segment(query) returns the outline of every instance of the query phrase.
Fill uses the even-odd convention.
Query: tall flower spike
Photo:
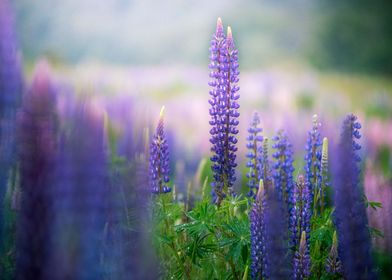
[[[293,176],[294,169],[293,164],[293,155],[292,146],[288,139],[287,133],[283,130],[280,130],[277,135],[273,139],[274,143],[271,147],[275,149],[275,151],[272,156],[275,160],[273,167],[274,170],[273,175],[275,188],[281,200],[284,201],[289,216],[292,207],[294,187]]]
[[[0,3],[0,121],[0,198],[0,255],[3,250],[2,246],[7,234],[3,231],[4,211],[4,200],[7,189],[7,182],[14,180],[8,176],[13,172],[9,172],[15,168],[16,163],[15,156],[16,158],[15,124],[17,108],[19,107],[23,89],[23,81],[20,60],[17,53],[16,35],[14,29],[14,19],[10,1],[6,0],[1,0]]]
[[[339,274],[341,273],[342,269],[340,260],[338,258],[338,253],[337,249],[338,247],[336,230],[333,235],[333,241],[331,249],[328,256],[326,260],[326,271],[329,273],[334,275]]]
[[[322,152],[321,150],[322,142],[319,128],[321,125],[316,114],[313,117],[313,124],[312,129],[308,133],[306,145],[305,164],[305,177],[306,181],[309,186],[312,201],[319,196],[320,191],[321,187],[322,178],[321,173],[321,162]],[[316,202],[314,200],[313,206],[316,210]]]
[[[265,243],[264,245],[265,229],[263,207],[265,207],[265,193],[263,185],[263,180],[260,180],[259,186],[256,198],[251,210],[249,214],[250,222],[251,246],[251,267],[250,265],[252,279],[260,279],[263,274],[263,258],[265,258]]]
[[[259,115],[256,111],[253,115],[252,120],[248,129],[247,143],[246,145],[248,152],[246,156],[249,159],[246,165],[249,169],[249,171],[246,175],[248,179],[248,184],[250,191],[248,195],[251,197],[255,198],[258,188],[257,184],[262,176],[262,151],[263,151],[262,147],[263,137],[259,134],[262,132],[262,128],[259,127],[260,121]]]
[[[50,246],[48,246],[53,219],[53,201],[51,194],[53,187],[53,175],[57,144],[56,92],[50,77],[49,66],[44,62],[40,62],[36,68],[33,81],[29,91],[24,95],[22,106],[19,112],[17,121],[18,127],[17,139],[18,143],[18,159],[20,163],[20,185],[22,192],[22,200],[20,212],[18,216],[17,235],[16,279],[43,279],[49,256]]]
[[[294,193],[293,207],[291,212],[290,221],[291,245],[295,252],[298,248],[302,232],[305,231],[307,240],[307,244],[309,247],[308,239],[309,241],[310,225],[311,214],[310,205],[310,193],[309,188],[305,179],[302,174],[298,176],[297,182],[295,186]]]
[[[263,279],[289,279],[291,271],[289,261],[289,253],[287,243],[287,228],[285,216],[285,212],[283,210],[282,201],[280,201],[277,194],[273,188],[266,193],[266,204],[263,209],[264,213],[264,219],[265,227],[263,240],[265,245],[265,255],[263,259]]]
[[[239,108],[238,101],[239,97],[237,84],[239,80],[238,61],[238,52],[235,46],[230,26],[228,29],[227,38],[223,33],[222,23],[219,17],[217,24],[216,31],[211,42],[210,53],[210,63],[209,68],[211,69],[209,86],[211,85],[209,102],[211,106],[209,112],[211,117],[210,124],[212,127],[210,131],[211,136],[210,141],[212,145],[211,150],[213,154],[211,158],[212,163],[213,179],[212,185],[213,189],[213,200],[218,206],[227,194],[234,194],[233,186],[236,179],[235,175],[237,143],[238,126]]]
[[[306,232],[302,230],[299,249],[298,250],[295,254],[294,261],[294,279],[298,280],[307,279],[310,275],[310,260],[309,249],[307,243]]]
[[[339,241],[338,252],[343,268],[343,275],[345,279],[373,279],[375,278],[371,256],[371,247],[366,210],[359,178],[360,172],[358,165],[360,158],[356,153],[362,147],[355,141],[361,137],[359,130],[361,126],[354,115],[350,114],[344,119],[341,136],[337,152],[333,154],[339,156],[334,161],[334,188],[335,222]]]
[[[163,119],[164,107],[162,107],[157,127],[150,146],[150,159],[149,164],[150,182],[150,186],[152,193],[157,194],[167,193],[171,191],[171,188],[167,186],[169,179],[169,154],[168,145],[165,132],[164,131],[164,123]]]

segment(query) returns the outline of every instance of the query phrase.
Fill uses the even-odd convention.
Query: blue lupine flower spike
[[[287,133],[283,130],[280,130],[276,136],[273,139],[274,142],[272,146],[275,150],[272,156],[275,160],[273,164],[273,171],[274,185],[279,197],[284,203],[285,207],[288,212],[287,216],[289,216],[291,211],[293,199],[294,187],[293,174],[294,170],[293,163],[293,155],[292,146],[288,139]]]
[[[265,206],[265,193],[263,185],[263,180],[260,180],[259,186],[256,198],[249,215],[250,221],[251,245],[251,267],[250,265],[251,275],[252,279],[260,279],[263,274],[263,260],[265,257],[265,239],[264,241],[265,233],[264,214],[263,209]]]
[[[168,185],[169,181],[169,153],[168,144],[164,130],[164,124],[163,117],[164,107],[162,107],[158,124],[150,146],[150,159],[149,164],[150,186],[152,193],[157,194],[167,193],[171,191],[171,189]]]
[[[322,179],[321,172],[321,161],[322,153],[321,149],[322,143],[321,137],[319,129],[321,125],[316,114],[313,117],[313,124],[312,128],[308,133],[306,145],[305,164],[305,177],[306,181],[309,186],[310,190],[311,199],[313,202],[313,209],[316,210],[316,206],[317,202],[316,199],[318,199],[321,186]]]
[[[362,189],[360,185],[360,169],[358,164],[360,159],[357,153],[362,147],[356,141],[361,137],[359,130],[361,127],[355,115],[350,114],[345,119],[343,123],[342,131],[337,153],[333,153],[339,157],[334,160],[334,189],[335,221],[339,243],[338,250],[338,254],[342,264],[344,279],[376,279],[371,256],[371,243],[366,211]]]
[[[259,127],[260,121],[259,115],[256,111],[253,115],[252,120],[248,129],[247,143],[246,145],[248,152],[246,156],[248,160],[246,167],[250,169],[246,175],[248,179],[249,192],[248,196],[255,199],[258,187],[258,183],[262,176],[262,147],[263,137],[259,134],[262,132],[262,128]]]
[[[211,157],[212,164],[213,178],[212,186],[214,203],[219,206],[224,197],[229,194],[234,195],[233,185],[236,179],[235,173],[236,161],[237,143],[239,108],[238,101],[239,97],[237,84],[239,80],[238,61],[238,52],[235,46],[230,26],[228,27],[227,36],[224,35],[222,23],[219,17],[217,24],[216,31],[211,42],[210,53],[210,58],[211,62],[209,66],[211,70],[209,86],[211,86],[209,103],[211,107],[209,111],[211,118],[210,122],[211,128],[210,132],[211,136],[210,141],[212,145],[211,150],[213,154]]]

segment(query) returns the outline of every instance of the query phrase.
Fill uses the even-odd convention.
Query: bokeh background
[[[118,147],[119,152],[125,155],[134,149],[133,145],[143,146],[142,140],[133,141],[131,146],[126,140],[145,137],[147,127],[155,127],[161,106],[166,106],[165,120],[171,145],[171,157],[173,178],[180,194],[185,192],[188,182],[192,181],[201,160],[209,156],[208,85],[209,42],[214,31],[217,17],[221,17],[225,26],[230,25],[239,51],[241,99],[239,166],[245,169],[245,139],[246,129],[253,111],[259,110],[265,135],[271,136],[282,127],[289,132],[298,160],[303,157],[307,130],[311,128],[313,115],[317,113],[322,123],[323,135],[328,136],[331,143],[336,142],[343,116],[350,112],[357,114],[363,125],[363,173],[365,191],[369,200],[382,202],[382,209],[368,211],[370,224],[383,232],[384,237],[375,238],[374,243],[380,251],[380,262],[390,263],[392,251],[392,19],[392,2],[385,0],[328,0],[270,0],[192,1],[170,0],[163,1],[109,0],[105,1],[83,0],[13,0],[12,5],[15,15],[16,36],[26,78],[30,81],[36,61],[45,58],[50,65],[58,87],[60,109],[64,112],[68,110],[60,105],[71,96],[88,96],[89,102],[109,113],[113,134],[121,135]],[[300,159],[296,163],[296,175],[302,172],[303,164]],[[238,190],[245,185],[238,179]]]

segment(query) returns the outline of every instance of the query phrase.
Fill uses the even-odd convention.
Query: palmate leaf
[[[246,262],[248,257],[249,251],[250,241],[249,222],[245,219],[238,219],[236,216],[227,223],[223,225],[224,232],[222,238],[219,243],[221,247],[228,247],[228,254],[225,259],[230,259],[237,260],[241,257],[244,265]]]
[[[207,257],[216,250],[217,246],[213,243],[210,243],[207,239],[208,235],[210,234],[205,234],[201,236],[196,236],[190,243],[186,244],[186,246],[185,251],[187,256],[191,259],[192,263],[197,264],[199,264],[197,259],[203,259]]]
[[[215,217],[216,213],[216,207],[208,202],[202,202],[197,205],[193,210],[185,215],[190,219],[189,223],[182,224],[175,227],[176,232],[186,231],[189,234],[193,236],[200,236],[206,233],[214,233],[216,229],[214,229],[216,221]]]

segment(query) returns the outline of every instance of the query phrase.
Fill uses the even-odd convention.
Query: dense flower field
[[[276,76],[266,76],[265,94],[249,95],[246,91],[252,91],[252,75],[246,75],[243,89],[240,71],[240,50],[236,47],[235,34],[230,27],[226,29],[219,17],[210,44],[209,76],[201,76],[204,93],[198,100],[176,95],[173,88],[157,97],[144,96],[143,79],[152,87],[155,81],[160,88],[165,82],[165,72],[154,69],[132,69],[132,74],[139,83],[132,97],[122,93],[128,87],[120,77],[124,74],[112,69],[95,75],[96,82],[87,87],[80,86],[80,72],[55,70],[45,59],[36,63],[30,79],[23,69],[23,60],[19,57],[12,10],[7,0],[0,1],[0,279],[388,279],[391,275],[392,236],[391,141],[391,123],[377,119],[367,119],[361,111],[355,114],[334,109],[333,101],[322,94],[318,97],[326,105],[317,114],[309,113],[314,98],[307,93],[296,96],[299,110],[286,111],[292,96],[267,94],[277,88]],[[174,70],[175,74],[198,89],[200,73],[194,70],[189,77]],[[111,87],[111,80],[121,79],[120,89]],[[151,76],[159,76],[158,82]]]

